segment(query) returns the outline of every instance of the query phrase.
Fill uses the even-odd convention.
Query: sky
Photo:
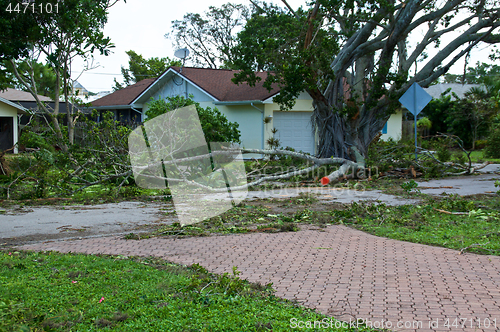
[[[174,58],[174,51],[171,40],[165,38],[165,34],[171,32],[171,21],[181,20],[186,13],[202,13],[207,10],[210,5],[218,7],[227,2],[238,3],[249,5],[251,1],[245,0],[212,0],[208,1],[198,0],[166,1],[162,0],[127,0],[127,2],[120,1],[109,10],[108,22],[104,29],[104,34],[110,37],[115,46],[110,55],[106,56],[95,55],[95,62],[99,67],[83,73],[84,65],[82,61],[75,61],[73,65],[72,78],[77,79],[88,90],[93,92],[110,91],[114,85],[113,78],[122,83],[121,66],[128,67],[128,57],[125,52],[132,49],[146,58],[157,57],[165,57]],[[471,56],[470,65],[475,64],[477,60],[487,62],[488,52],[477,48]],[[307,0],[287,0],[291,7],[295,9],[305,4]],[[463,70],[464,61],[461,61],[449,71],[453,73],[460,74]],[[282,5],[281,0],[267,1]]]

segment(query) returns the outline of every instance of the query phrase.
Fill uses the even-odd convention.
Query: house
[[[85,97],[84,101],[87,102],[92,102],[103,97],[112,93],[111,91],[99,91],[101,92],[93,93],[89,93],[89,95]]]
[[[25,91],[9,88],[5,89],[7,90],[0,91],[0,97],[1,97],[22,106],[32,111],[37,111],[38,109],[37,103],[35,99],[31,93]],[[39,100],[43,102],[48,102],[48,103],[52,102],[51,98],[44,96],[38,95]]]
[[[82,99],[84,99],[89,96],[89,91],[82,86],[78,81],[74,81],[73,85],[72,86],[72,96],[78,97]]]
[[[14,147],[13,153],[18,153],[17,145],[19,133],[19,124],[18,116],[23,114],[27,114],[29,111],[25,108],[4,98],[0,97],[0,150],[4,151],[13,147]]]
[[[9,88],[5,90],[0,90],[0,97],[10,101],[18,105],[23,107],[30,112],[26,114],[35,113],[40,114],[38,105],[35,99],[31,93],[25,91]],[[38,94],[38,99],[42,102],[47,104],[49,108],[54,109],[55,103],[51,98],[44,96]],[[66,103],[60,100],[59,105],[59,114],[65,114],[67,109]],[[20,125],[22,129],[30,119],[25,116],[21,118]]]
[[[154,83],[156,79],[146,79],[116,91],[92,102],[92,107],[90,108],[102,112],[110,111],[115,113],[115,117],[118,121],[138,123],[144,121],[143,108],[143,104],[139,104],[134,101]]]
[[[313,109],[312,100],[307,93],[300,94],[293,109],[289,111],[280,111],[279,105],[272,100],[280,92],[276,85],[270,92],[263,85],[263,80],[252,87],[245,83],[237,85],[231,81],[236,71],[230,70],[182,67],[171,67],[156,79],[146,79],[92,102],[92,108],[101,111],[111,111],[115,112],[117,120],[134,122],[138,123],[145,120],[144,114],[148,108],[148,103],[151,99],[155,99],[178,95],[187,96],[192,95],[194,100],[204,107],[216,107],[226,116],[229,121],[238,123],[241,134],[241,147],[261,149],[267,148],[266,140],[273,137],[273,128],[278,129],[274,137],[279,139],[282,147],[290,146],[296,150],[314,154],[317,139],[311,127],[311,116]],[[397,113],[389,119],[382,139],[392,137],[398,139],[401,135],[401,113]],[[259,72],[258,76],[264,79],[267,73]]]
[[[39,112],[37,103],[35,99],[31,93],[25,91],[9,88],[5,90],[0,90],[0,97],[8,100],[22,106],[31,111],[36,113]],[[52,110],[56,103],[49,97],[38,95],[38,99],[42,102],[47,104]],[[59,101],[59,112],[65,115],[67,107],[65,101]]]

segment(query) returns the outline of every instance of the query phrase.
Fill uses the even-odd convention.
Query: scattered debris
[[[436,211],[447,214],[454,215],[468,215],[468,212],[452,212],[448,211],[435,208],[432,208]]]
[[[452,186],[440,186],[436,187],[419,187],[419,189],[454,189],[454,187]]]
[[[477,243],[461,249],[459,253],[460,256],[464,251],[465,251],[474,247],[478,247],[486,245],[490,243],[491,242],[487,242],[483,244],[481,244]]]
[[[379,178],[387,177],[406,178],[415,178],[420,177],[424,174],[422,172],[416,171],[414,167],[410,166],[409,168],[394,168],[391,166],[389,166],[389,170],[385,172],[381,172]]]

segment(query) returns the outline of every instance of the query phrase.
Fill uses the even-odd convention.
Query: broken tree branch
[[[468,213],[464,212],[452,212],[440,209],[434,208],[432,208],[436,211],[447,214],[452,215],[468,215]]]

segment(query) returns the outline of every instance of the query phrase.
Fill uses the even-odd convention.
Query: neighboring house
[[[7,90],[0,90],[0,97],[1,97],[23,107],[30,111],[30,113],[40,113],[38,107],[37,103],[34,97],[28,92],[23,91],[10,88],[5,89]],[[45,96],[38,95],[39,101],[46,103],[52,110],[55,106],[55,102],[50,98]],[[61,101],[59,103],[59,112],[65,115],[66,111],[66,103]],[[27,122],[29,117],[22,117],[21,122],[21,129]]]
[[[37,111],[38,107],[35,98],[31,94],[31,93],[20,90],[9,88],[5,89],[7,90],[0,91],[0,97],[1,97],[15,103],[19,104],[28,109],[33,111]],[[43,102],[48,102],[48,103],[52,102],[51,98],[44,96],[38,95],[39,100]]]
[[[0,97],[0,148],[2,151],[14,147],[13,153],[18,153],[17,145],[19,132],[18,115],[27,114],[28,110],[25,108],[4,98]]]
[[[79,98],[83,100],[84,99],[89,96],[89,91],[82,86],[78,81],[74,81],[72,88],[72,95]]]
[[[92,102],[103,97],[112,93],[111,91],[100,91],[100,92],[90,95],[90,94],[86,97],[84,101],[88,103],[91,102]]]
[[[91,109],[95,109],[103,112],[110,111],[114,112],[116,119],[123,122],[130,122],[139,123],[143,121],[143,113],[142,109],[143,105],[141,104],[134,103],[138,96],[142,94],[156,79],[146,79],[137,83],[116,91],[92,102],[92,106]]]
[[[443,93],[450,89],[449,95],[451,96],[451,100],[455,100],[453,93],[457,95],[457,97],[461,99],[464,98],[466,92],[467,92],[472,88],[485,88],[479,84],[469,84],[447,83],[443,84],[438,84],[427,87],[429,88],[424,88],[425,91],[434,98],[439,99]]]
[[[146,79],[94,101],[91,107],[101,111],[111,111],[115,112],[117,120],[140,123],[145,120],[144,114],[148,108],[148,103],[152,98],[156,99],[179,95],[186,96],[193,95],[193,100],[200,103],[202,107],[216,107],[226,116],[229,121],[238,123],[241,134],[241,147],[262,149],[268,147],[266,141],[273,136],[272,129],[278,130],[274,137],[279,139],[282,147],[290,146],[296,150],[314,154],[317,140],[311,126],[312,99],[305,93],[300,94],[293,109],[289,111],[280,111],[278,104],[273,102],[273,97],[279,93],[279,89],[275,86],[270,92],[263,86],[263,80],[252,87],[245,83],[237,85],[231,81],[236,71],[219,69],[189,68],[171,67],[156,79]],[[382,139],[390,137],[397,139],[401,137],[401,112],[391,116],[388,122]],[[266,73],[257,73],[258,77],[265,78]]]

